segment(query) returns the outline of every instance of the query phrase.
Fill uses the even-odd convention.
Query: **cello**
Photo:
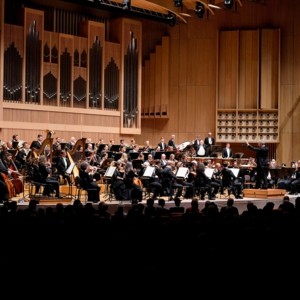
[[[3,180],[5,183],[8,191],[9,199],[11,199],[11,198],[16,196],[15,189],[13,184],[9,178],[8,179],[8,175],[2,172],[0,173],[3,179]]]
[[[3,177],[7,180],[12,184],[14,191],[14,196],[23,192],[23,183],[20,179],[19,176],[21,175],[18,170],[12,158],[12,154],[9,152],[7,152],[4,157],[4,161],[3,162],[6,167],[8,170],[8,174],[9,175],[3,174],[7,176],[7,178]],[[11,189],[10,187],[9,190]]]

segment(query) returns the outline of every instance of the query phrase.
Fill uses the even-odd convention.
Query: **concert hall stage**
[[[235,205],[238,209],[240,213],[247,209],[247,203],[250,201],[254,203],[258,208],[263,208],[267,202],[274,202],[275,206],[275,210],[282,202],[284,196],[289,194],[284,190],[272,189],[264,190],[260,190],[252,189],[246,190],[245,188],[244,193],[245,197],[242,199],[235,199]],[[61,203],[65,206],[69,204],[73,204],[74,198],[69,198],[65,197],[61,199],[49,198],[36,198],[39,202],[38,207],[55,207],[57,203]],[[101,193],[100,197],[101,201],[105,201],[108,206],[108,211],[113,214],[119,205],[124,206],[124,210],[126,213],[131,206],[131,200],[121,201],[113,200],[109,201],[105,195]],[[223,195],[218,194],[215,200],[209,200],[216,203],[219,208],[226,206],[226,204],[228,197]],[[190,206],[191,199],[182,199],[181,206],[186,208]],[[174,201],[168,201],[166,197],[162,197],[166,202],[165,208],[169,208],[174,206]],[[18,202],[18,207],[23,208],[27,207],[30,199],[26,199],[26,201],[21,203]],[[208,199],[203,200],[199,200],[199,208],[200,210],[204,207],[205,203]],[[295,203],[295,200],[298,195],[289,195],[291,203]],[[94,202],[92,205],[97,208],[99,204]],[[141,203],[146,206],[146,198]],[[158,200],[155,201],[155,206],[158,206]],[[83,199],[80,201],[85,205],[85,200]],[[13,199],[17,201],[17,199]]]

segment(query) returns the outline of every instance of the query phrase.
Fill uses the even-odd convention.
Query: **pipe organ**
[[[8,24],[3,24],[2,30],[4,43],[1,44],[3,56],[3,80],[0,84],[3,92],[3,100],[0,104],[3,114],[10,117],[0,121],[1,128],[10,128],[11,124],[18,122],[21,129],[33,130],[32,121],[32,114],[21,111],[36,111],[38,115],[39,129],[52,128],[59,132],[60,128],[78,133],[83,132],[100,132],[114,134],[141,134],[140,112],[141,100],[141,22],[128,19],[118,19],[111,21],[107,35],[106,23],[84,20],[78,20],[79,35],[74,35],[44,30],[44,11],[24,7],[23,12],[23,26]]]

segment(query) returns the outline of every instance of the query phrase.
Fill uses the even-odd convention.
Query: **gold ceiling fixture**
[[[206,14],[207,18],[210,15],[214,16],[216,10],[232,11],[236,12],[239,8],[243,6],[243,1],[246,1],[258,4],[264,4],[265,6],[267,0],[173,0],[168,2],[168,8],[156,3],[159,0],[113,0],[115,1],[107,0],[79,0],[100,9],[105,9],[122,12],[124,14],[141,17],[149,17],[168,24],[172,26],[182,23],[187,24],[187,17],[198,16],[196,17],[203,18]],[[69,1],[71,0],[64,0]]]

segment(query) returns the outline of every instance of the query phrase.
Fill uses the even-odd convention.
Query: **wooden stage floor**
[[[263,208],[267,202],[274,202],[275,206],[275,210],[282,202],[284,196],[289,194],[285,190],[271,189],[266,190],[248,189],[244,189],[244,199],[235,199],[235,205],[239,210],[240,213],[246,210],[248,201],[252,202],[259,208]],[[65,206],[73,203],[77,196],[75,188],[70,191],[69,186],[61,186],[61,191],[62,199],[53,198],[35,197],[29,197],[28,191],[25,187],[24,196],[22,194],[17,197],[10,199],[18,202],[18,208],[24,208],[28,206],[29,200],[35,199],[39,202],[38,207],[45,207],[50,206],[55,207],[57,203],[61,203]],[[108,195],[102,187],[100,197],[101,202],[105,202],[108,206],[108,211],[113,214],[119,205],[123,205],[126,213],[132,204],[130,200],[123,201],[113,200],[109,199]],[[218,194],[215,200],[211,200],[220,208],[227,205],[226,204],[229,195],[222,195]],[[181,206],[186,208],[190,206],[191,199],[182,199]],[[168,201],[168,197],[162,197],[165,201],[166,205],[164,206],[167,208],[174,206],[174,201]],[[205,203],[208,199],[203,200],[199,200],[199,207],[200,211],[204,207]],[[84,205],[86,202],[86,196],[83,192],[81,196],[80,200]],[[291,203],[295,203],[295,200],[298,195],[289,195]],[[147,199],[143,199],[142,204],[146,205]],[[98,207],[98,203],[91,204],[96,208]],[[155,201],[155,206],[158,206],[158,200]]]

